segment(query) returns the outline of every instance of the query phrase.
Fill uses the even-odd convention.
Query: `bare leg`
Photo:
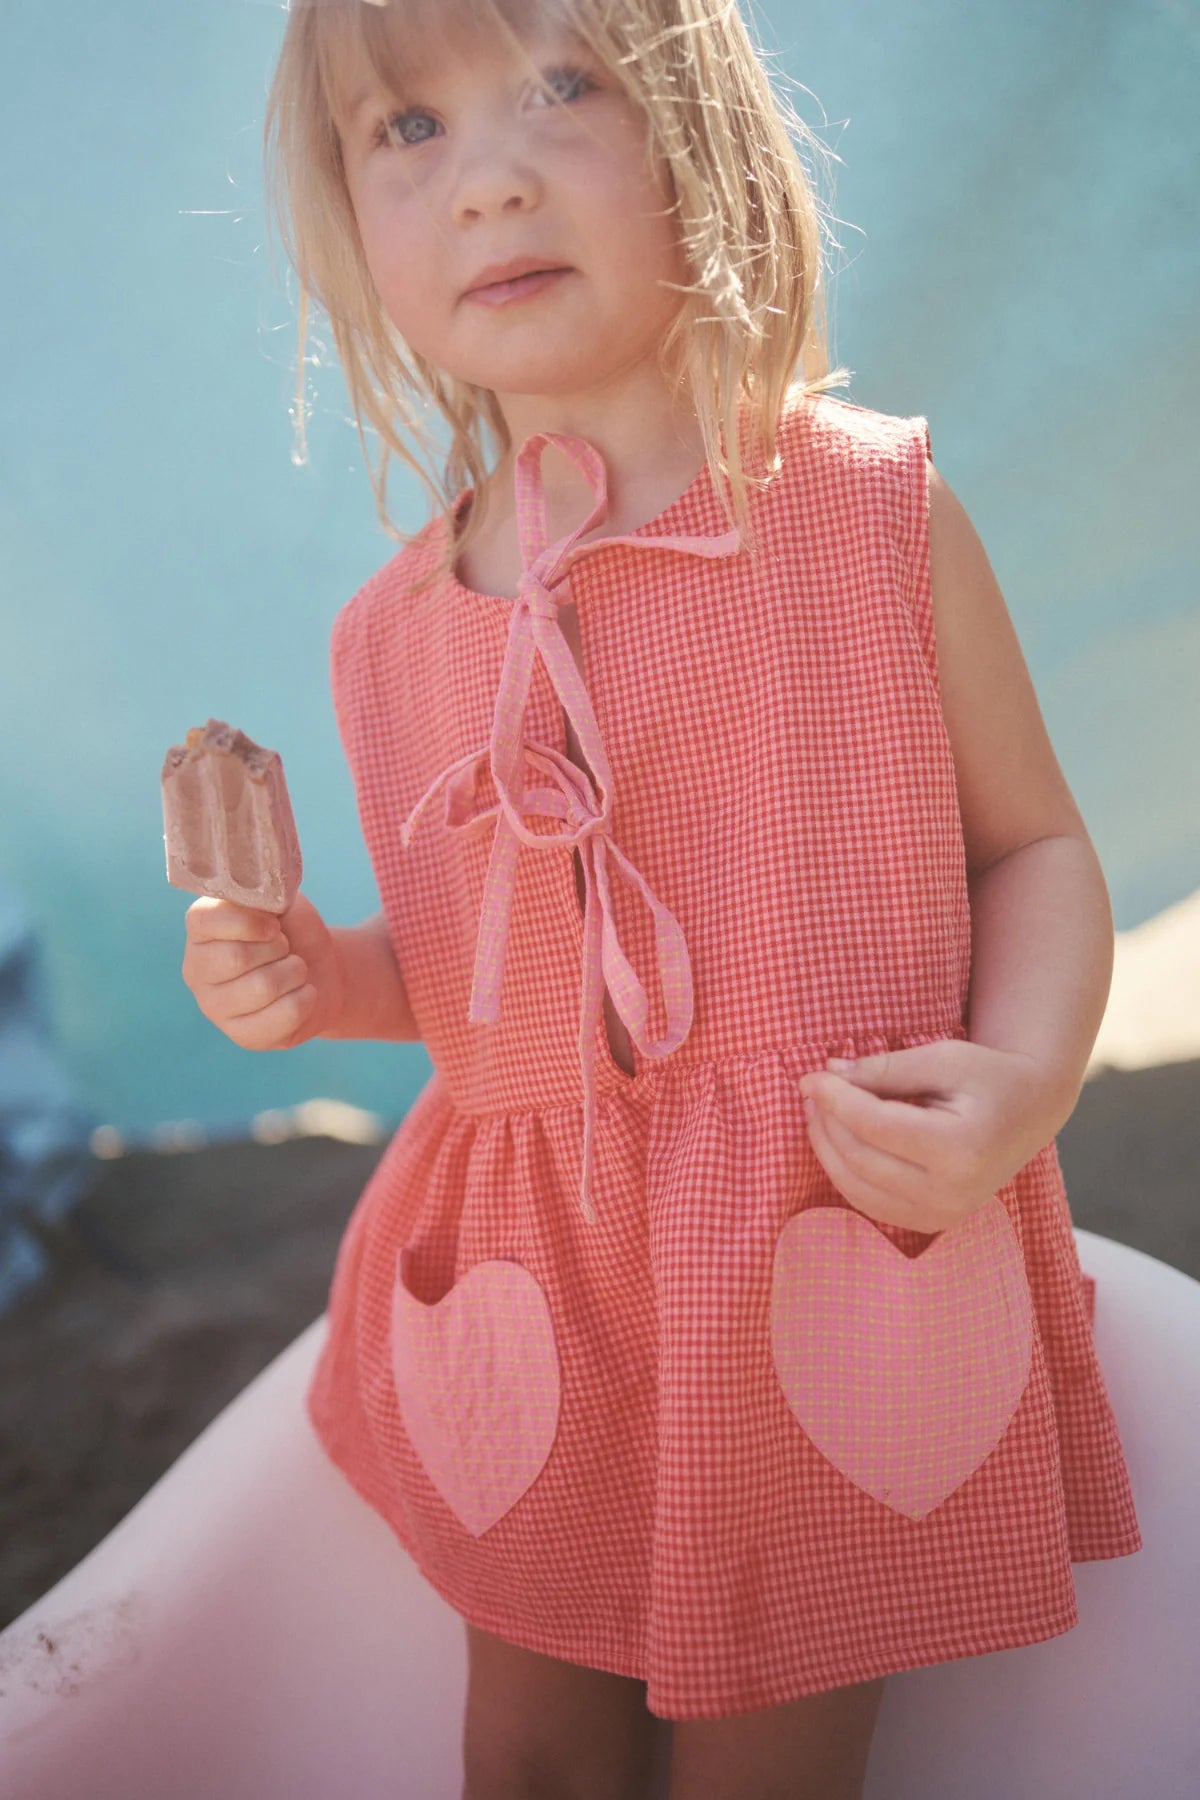
[[[806,1696],[787,1704],[722,1719],[674,1721],[669,1800],[860,1800],[874,1728],[886,1678]]]
[[[465,1800],[603,1800],[642,1800],[647,1791],[659,1721],[645,1709],[645,1682],[564,1662],[514,1645],[468,1624],[469,1679],[464,1732]]]

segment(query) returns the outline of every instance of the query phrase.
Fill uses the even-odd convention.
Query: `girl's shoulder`
[[[334,658],[348,656],[355,648],[370,654],[372,643],[380,633],[394,629],[398,614],[424,598],[436,596],[442,584],[451,577],[448,569],[438,578],[438,565],[442,560],[445,541],[444,519],[436,514],[360,586],[335,616],[332,631]]]
[[[894,415],[854,403],[827,392],[814,394],[795,389],[788,393],[777,442],[781,478],[773,483],[777,504],[786,510],[820,508],[830,517],[852,522],[855,529],[913,540],[914,553],[920,552],[921,522],[926,513],[932,453],[928,421],[924,415]]]
[[[812,394],[793,388],[785,401],[780,433],[784,455],[815,457],[826,464],[859,467],[865,465],[906,466],[915,447],[928,447],[928,422],[924,415],[894,415],[860,405],[829,392]]]
[[[893,415],[825,394],[801,396],[791,415],[791,437],[782,454],[782,464],[794,472],[781,497],[784,519],[791,513],[809,523],[816,517],[822,521],[817,534],[824,554],[845,556],[856,568],[881,566],[870,557],[872,544],[881,552],[894,576],[899,596],[911,615],[917,638],[936,690],[938,673],[929,566],[929,505],[932,456],[929,426],[925,415]],[[808,546],[814,533],[790,534],[784,529],[782,539]]]
[[[380,715],[380,686],[404,664],[404,645],[411,639],[402,624],[425,598],[436,605],[449,574],[437,575],[446,539],[441,517],[436,514],[365,582],[335,615],[330,635],[329,668],[334,703],[342,738],[352,767],[367,766],[369,735]]]

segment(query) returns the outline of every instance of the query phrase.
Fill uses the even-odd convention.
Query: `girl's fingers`
[[[263,1040],[277,1046],[300,1027],[307,1017],[316,998],[316,989],[305,983],[282,996],[254,1015],[254,1025],[262,1032]]]
[[[898,1192],[913,1182],[927,1182],[928,1176],[925,1167],[896,1156],[862,1139],[843,1121],[828,1110],[822,1111],[818,1106],[816,1110],[828,1141],[852,1178],[878,1188]]]
[[[291,950],[286,938],[281,934],[266,942],[232,941],[208,944],[205,950],[205,979],[211,986],[223,985],[243,977],[254,970],[287,958]]]
[[[293,955],[272,963],[241,978],[236,994],[229,995],[231,1009],[225,1016],[231,1020],[244,1019],[252,1015],[267,1012],[275,1003],[306,985],[308,973],[306,964],[302,958]]]
[[[198,997],[204,992],[223,989],[230,984],[241,980],[257,969],[285,960],[289,953],[288,941],[280,934],[268,942],[223,941],[189,942],[186,948],[181,971],[185,982]]]
[[[818,1158],[834,1186],[854,1207],[872,1219],[897,1226],[910,1226],[912,1222],[911,1208],[894,1194],[866,1180],[847,1165],[840,1149],[833,1139],[826,1120],[822,1118],[819,1107],[815,1106],[808,1120],[810,1135]]]
[[[266,911],[246,907],[211,896],[201,896],[189,907],[185,916],[185,924],[188,938],[195,944],[229,941],[266,941],[278,935],[281,924],[277,916]]]
[[[864,1143],[914,1171],[925,1173],[938,1147],[961,1128],[956,1113],[936,1105],[922,1106],[910,1100],[878,1095],[836,1075],[819,1072],[804,1078],[804,1088],[816,1103],[817,1110]]]

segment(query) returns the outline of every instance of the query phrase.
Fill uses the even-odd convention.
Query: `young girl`
[[[885,415],[831,396],[820,347],[820,218],[795,135],[735,7],[701,0],[313,0],[291,9],[269,119],[301,287],[327,309],[360,423],[391,453],[430,481],[436,512],[336,617],[332,690],[383,910],[357,929],[329,928],[304,896],[281,919],[202,898],[189,909],[184,976],[205,1014],[246,1049],[288,1048],[315,1035],[425,1042],[435,1069],[359,1201],[341,1245],[308,1409],[324,1449],[466,1623],[470,1660],[463,1756],[469,1800],[644,1794],[656,1718],[672,1720],[672,1800],[858,1796],[887,1673],[1050,1639],[1078,1622],[1071,1562],[1129,1555],[1142,1541],[1101,1373],[1054,1138],[1074,1108],[1108,992],[1113,926],[1100,865],[1053,753],[1000,591],[964,509],[932,467],[926,419]],[[450,450],[435,481],[415,458],[431,406],[450,427]]]

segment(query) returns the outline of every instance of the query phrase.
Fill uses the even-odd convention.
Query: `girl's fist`
[[[806,1074],[800,1081],[813,1149],[837,1190],[858,1210],[877,1221],[932,1234],[954,1227],[984,1204],[1053,1137],[1061,1122],[1060,1091],[1050,1072],[1027,1053],[999,1050],[966,1040],[948,1038],[867,1056]]]
[[[188,909],[182,975],[203,1014],[241,1048],[260,1051],[290,1049],[327,1030],[341,1012],[344,1000],[344,975],[332,935],[314,906],[299,894],[282,917],[212,897],[200,897]]]

